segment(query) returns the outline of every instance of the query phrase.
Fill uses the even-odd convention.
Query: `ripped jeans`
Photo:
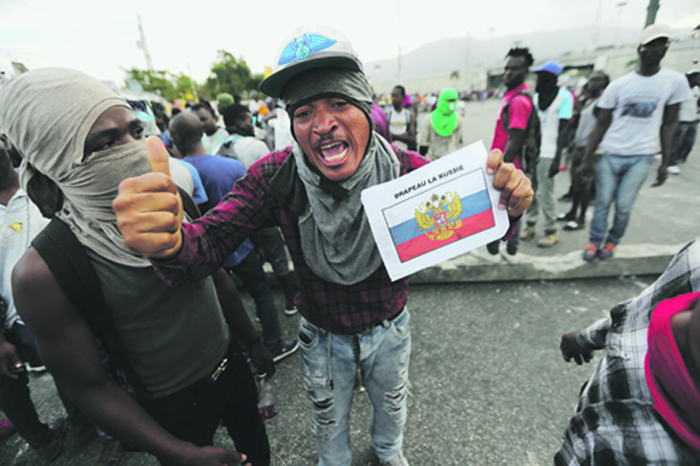
[[[364,332],[353,335],[336,335],[321,329],[301,317],[299,340],[301,348],[301,361],[306,387],[311,399],[316,440],[319,452],[319,466],[351,466],[351,450],[349,418],[357,368],[361,370],[362,380],[372,403],[370,422],[370,431],[376,454],[381,461],[390,461],[401,451],[407,411],[406,400],[408,393],[408,374],[411,346],[408,311],[404,309],[393,321],[386,321]]]

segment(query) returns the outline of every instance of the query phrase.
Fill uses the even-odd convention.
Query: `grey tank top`
[[[119,336],[133,369],[155,399],[170,395],[211,374],[228,349],[229,330],[224,318],[211,277],[173,288],[164,283],[151,268],[136,268],[124,266],[108,260],[85,248],[100,280],[105,301],[109,307],[111,323]]]

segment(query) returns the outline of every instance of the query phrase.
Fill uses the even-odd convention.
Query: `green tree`
[[[155,71],[133,68],[125,71],[127,74],[126,88],[130,86],[128,81],[133,81],[137,83],[142,87],[144,91],[151,92],[159,95],[170,101],[178,97],[178,95],[172,80],[172,75],[168,71],[160,70]]]
[[[164,70],[151,71],[134,68],[125,71],[127,74],[126,87],[129,87],[129,80],[138,83],[144,91],[155,93],[170,101],[180,98],[185,99],[188,94],[193,96],[197,95],[201,95],[204,90],[194,79],[182,73],[176,75]]]
[[[258,74],[253,74],[249,80],[248,85],[248,89],[253,90],[258,89],[260,84],[263,80],[264,78],[264,74],[262,73],[256,73]]]
[[[245,60],[241,57],[237,59],[228,51],[221,49],[217,51],[217,62],[211,67],[211,75],[208,77],[204,86],[210,96],[214,96],[224,92],[241,95],[250,88],[251,82],[254,78]]]

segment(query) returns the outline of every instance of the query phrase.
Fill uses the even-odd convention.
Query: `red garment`
[[[514,129],[526,129],[532,108],[531,100],[524,96],[519,96],[511,102],[509,106],[509,128]],[[513,97],[516,93],[525,90],[529,90],[528,84],[523,83],[522,85],[505,94],[496,124],[491,150],[495,149],[499,149],[504,153],[508,138],[508,133],[502,121],[502,114],[505,106]],[[522,165],[520,158],[520,154],[518,154],[514,161],[516,168],[521,169]]]
[[[648,350],[645,362],[645,375],[654,403],[654,408],[683,441],[700,452],[700,396],[686,368],[677,346],[671,325],[671,318],[676,314],[692,307],[692,303],[700,297],[700,292],[681,295],[663,301],[654,309],[648,331]]]

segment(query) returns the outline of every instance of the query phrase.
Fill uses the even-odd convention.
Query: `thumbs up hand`
[[[147,257],[165,259],[172,257],[179,251],[182,244],[182,202],[175,184],[170,176],[167,152],[159,138],[151,136],[146,143],[148,157],[152,172],[137,177],[124,179],[119,186],[119,193],[112,204],[117,216],[117,223],[126,246]]]

